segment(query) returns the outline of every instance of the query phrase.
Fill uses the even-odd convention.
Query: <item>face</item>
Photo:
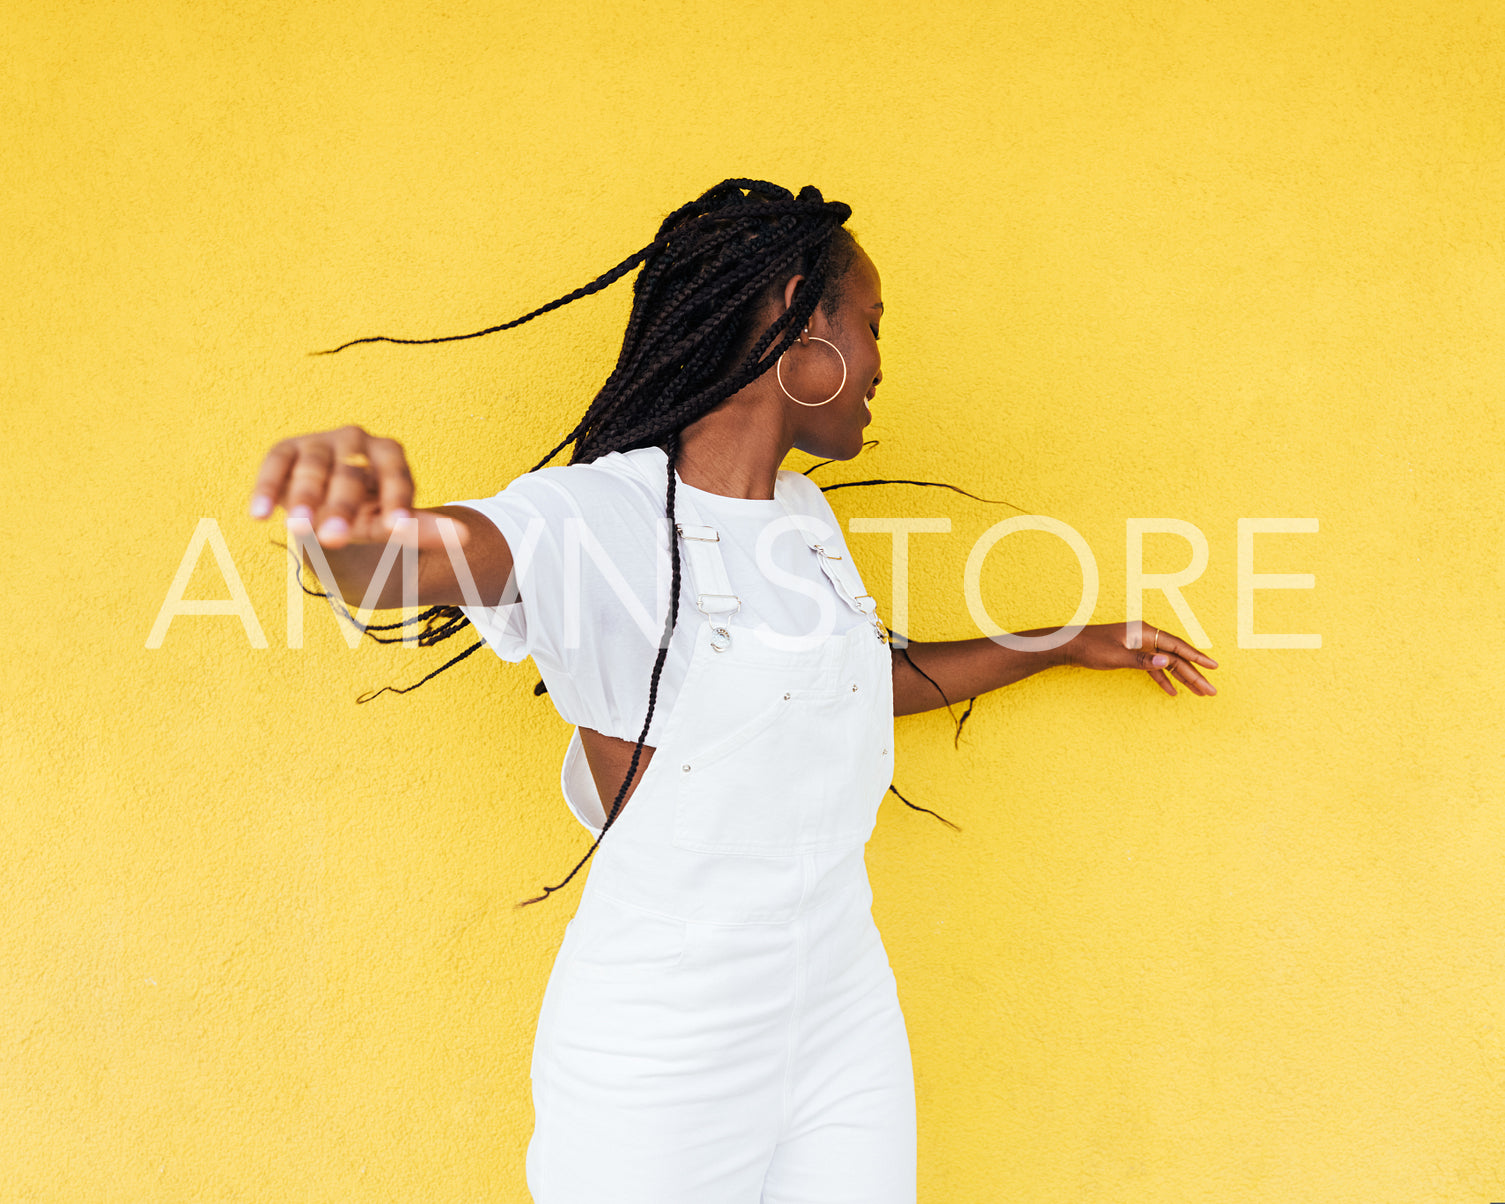
[[[794,432],[794,447],[821,458],[849,459],[861,452],[865,428],[872,418],[870,405],[882,376],[878,346],[879,329],[883,311],[880,276],[872,261],[859,246],[845,276],[841,304],[831,316],[819,305],[809,324],[810,341],[796,343],[786,355],[781,379],[793,397],[805,402],[830,401],[822,405],[801,405],[785,396],[785,410]],[[840,350],[840,357],[827,345],[815,339],[826,339]],[[846,382],[842,385],[842,359],[846,367]]]

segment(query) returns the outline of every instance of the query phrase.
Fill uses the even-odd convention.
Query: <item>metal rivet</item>
[[[783,700],[791,700],[791,694],[787,692],[783,696]]]
[[[858,692],[858,685],[854,682],[851,687],[852,692]]]
[[[681,766],[683,772],[688,773],[691,771],[691,764],[685,764]]]
[[[888,754],[888,750],[885,746],[881,751],[881,755],[885,756]]]

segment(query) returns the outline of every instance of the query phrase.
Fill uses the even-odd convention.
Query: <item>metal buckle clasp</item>
[[[730,615],[736,613],[740,610],[740,599],[737,595],[702,592],[696,594],[696,606],[702,613],[711,614],[721,614]],[[735,605],[730,608],[720,608],[708,611],[703,601],[708,598],[730,599]]]
[[[706,615],[711,635],[711,645],[714,651],[721,652],[731,646],[731,633],[725,621],[727,617],[738,612],[741,605],[739,597],[735,595],[714,593],[696,593],[696,607],[701,613]],[[734,604],[730,607],[721,606],[715,609],[707,609],[706,599],[729,600]]]
[[[860,610],[872,619],[878,639],[886,645],[890,643],[888,632],[878,615],[876,602],[871,595],[864,594],[856,598]]]

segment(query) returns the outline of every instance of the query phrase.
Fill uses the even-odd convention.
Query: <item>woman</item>
[[[915,1199],[915,1115],[909,1049],[890,967],[872,919],[863,851],[891,776],[894,718],[993,690],[1055,664],[1144,669],[1172,695],[1172,674],[1198,694],[1214,692],[1196,667],[1216,664],[1175,636],[1145,628],[1146,647],[1129,648],[1125,624],[1089,627],[1050,652],[1013,651],[985,638],[891,648],[821,492],[804,477],[778,468],[791,449],[842,460],[858,454],[881,373],[878,340],[883,308],[878,270],[843,226],[850,210],[807,187],[797,197],[764,181],[728,180],[667,217],[654,242],[593,283],[517,322],[604,287],[641,264],[618,365],[576,428],[542,463],[573,443],[570,465],[535,469],[495,497],[418,511],[402,447],[354,427],[282,441],[264,460],[251,509],[263,518],[278,504],[315,525],[338,593],[359,603],[392,530],[417,541],[419,602],[460,608],[503,658],[534,657],[557,708],[577,729],[562,771],[566,798],[600,849],[547,985],[532,1066],[536,1123],[527,1161],[528,1184],[539,1204],[594,1201],[715,1204],[905,1204]],[[381,606],[403,602],[395,573],[380,590]],[[465,552],[446,552],[445,523]]]

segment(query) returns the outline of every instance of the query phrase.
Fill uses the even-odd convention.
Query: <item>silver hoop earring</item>
[[[820,402],[805,402],[795,397],[789,391],[782,380],[781,372],[783,359],[786,352],[781,354],[776,364],[776,375],[779,384],[785,395],[797,404],[808,407],[817,407],[828,403],[836,398],[844,388],[847,380],[847,367],[844,357],[837,346],[828,340],[815,336],[809,336],[811,341],[824,343],[837,353],[842,365],[842,378],[837,390],[831,396]]]

